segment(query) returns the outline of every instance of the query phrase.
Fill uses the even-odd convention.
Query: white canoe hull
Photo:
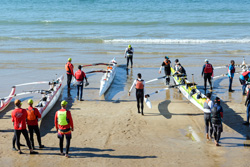
[[[3,100],[0,101],[0,112],[4,110],[10,103],[15,95],[16,88],[17,87],[13,86],[11,92],[7,98]]]

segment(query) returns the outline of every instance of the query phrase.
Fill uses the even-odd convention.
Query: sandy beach
[[[153,109],[145,108],[145,117],[137,113],[136,102],[131,97],[131,100],[122,100],[113,102],[100,100],[79,102],[68,99],[69,103],[68,107],[72,114],[74,122],[75,129],[72,134],[73,137],[71,141],[70,158],[59,155],[59,143],[54,125],[54,118],[55,112],[60,108],[60,102],[52,109],[40,123],[42,143],[47,147],[41,150],[37,149],[40,155],[29,155],[29,151],[27,147],[22,147],[24,154],[20,155],[16,152],[11,150],[13,131],[11,120],[11,111],[15,108],[12,103],[4,112],[0,113],[1,122],[0,135],[0,163],[2,167],[13,166],[63,166],[67,167],[72,166],[248,166],[248,161],[250,141],[249,140],[250,132],[249,127],[245,127],[241,124],[245,118],[245,108],[243,104],[228,102],[223,102],[224,112],[224,131],[221,138],[221,147],[216,147],[213,142],[205,140],[203,113],[197,108],[186,100],[177,100],[153,101]],[[21,143],[25,143],[24,138],[21,136]],[[38,145],[35,136],[35,145]],[[24,101],[24,108],[27,107]]]

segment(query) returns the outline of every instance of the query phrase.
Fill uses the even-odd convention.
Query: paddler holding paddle
[[[135,80],[134,81],[129,91],[128,95],[130,96],[131,92],[134,86],[136,89],[136,93],[137,105],[138,113],[140,113],[143,115],[144,115],[143,110],[144,106],[143,105],[144,96],[145,88],[145,81],[141,79],[142,77],[141,73],[139,73],[137,74],[138,78]],[[141,104],[141,112],[140,111],[140,102]]]
[[[72,58],[68,58],[68,62],[66,63],[65,68],[67,76],[67,82],[68,90],[70,88],[71,80],[72,80],[72,76],[74,76],[74,72],[73,71],[74,67],[72,63],[71,64]]]
[[[169,85],[170,81],[171,69],[171,61],[170,61],[168,56],[165,56],[165,59],[162,64],[159,70],[159,74],[160,74],[163,67],[164,67],[164,70],[166,78],[166,85]]]

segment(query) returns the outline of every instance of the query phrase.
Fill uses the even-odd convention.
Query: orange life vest
[[[165,65],[169,65],[171,63],[170,60],[166,60],[168,61],[164,60]]]
[[[27,120],[31,121],[36,120],[36,117],[34,108],[33,108],[30,110],[27,109]]]
[[[73,65],[69,62],[67,62],[65,66],[65,69],[68,74],[71,74],[71,71],[70,66]]]
[[[138,78],[136,84],[136,89],[144,89],[144,85],[143,82],[144,80],[139,81]]]
[[[108,66],[107,68],[108,70],[112,70],[112,67]]]

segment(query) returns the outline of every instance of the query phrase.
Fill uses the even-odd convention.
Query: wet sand
[[[145,116],[141,116],[137,112],[135,99],[131,97],[126,100],[108,101],[101,100],[85,101],[83,102],[75,101],[74,96],[61,98],[69,101],[68,107],[72,113],[75,129],[72,134],[71,147],[69,153],[71,157],[67,158],[59,155],[59,143],[54,125],[54,116],[60,105],[59,101],[40,123],[42,142],[47,148],[38,151],[40,155],[28,155],[29,151],[26,147],[22,147],[24,154],[20,155],[16,152],[11,150],[12,145],[13,129],[10,116],[11,112],[14,108],[13,104],[0,114],[1,121],[0,134],[0,163],[2,167],[9,166],[92,166],[248,166],[249,149],[250,143],[249,139],[250,133],[249,127],[245,127],[241,124],[245,118],[245,107],[242,103],[230,102],[224,101],[222,105],[224,108],[224,131],[221,137],[221,147],[216,147],[214,143],[205,139],[203,113],[197,108],[186,100],[175,100],[153,101],[153,109],[145,108]],[[23,137],[21,137],[21,143],[25,143]],[[35,138],[35,144],[37,147],[37,142]],[[178,96],[177,91],[174,93]]]

